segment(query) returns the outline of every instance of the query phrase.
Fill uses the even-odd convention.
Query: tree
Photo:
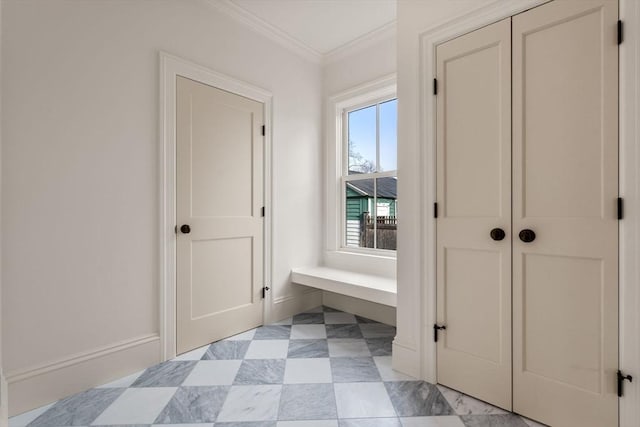
[[[357,172],[362,173],[371,173],[376,171],[375,165],[373,161],[364,158],[359,152],[355,151],[355,143],[350,140],[348,147],[349,167],[349,171]]]

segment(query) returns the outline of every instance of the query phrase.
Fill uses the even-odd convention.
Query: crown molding
[[[264,36],[286,48],[300,56],[314,63],[322,63],[323,59],[323,54],[311,48],[305,44],[294,38],[287,33],[272,25],[237,5],[230,0],[204,0],[205,3],[241,23],[249,27],[258,33]]]
[[[384,25],[324,54],[314,49],[280,29],[239,6],[231,0],[201,0],[207,5],[225,14],[238,22],[247,26],[256,32],[279,44],[299,56],[314,63],[321,64],[327,64],[337,61],[384,40],[395,36],[397,27],[395,20]]]
[[[323,63],[326,65],[338,61],[383,41],[397,36],[397,22],[394,20],[345,44],[334,49],[323,55]]]

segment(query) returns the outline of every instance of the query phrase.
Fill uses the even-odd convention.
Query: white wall
[[[271,91],[274,95],[273,126],[273,298],[285,307],[274,311],[281,314],[301,303],[288,297],[307,291],[289,283],[290,267],[318,263],[321,257],[321,168],[321,128],[322,79],[320,66],[306,61],[226,17],[201,0],[112,1],[34,0],[4,0],[2,18],[2,107],[3,111],[2,204],[2,256],[4,364],[10,384],[12,413],[17,413],[159,361],[158,240],[159,217],[158,50],[162,50]]]
[[[398,226],[397,274],[398,288],[397,323],[398,330],[393,349],[393,364],[396,369],[418,377],[423,377],[421,367],[422,279],[421,272],[426,260],[420,237],[424,223],[424,216],[431,213],[430,206],[433,201],[428,201],[423,205],[421,184],[424,167],[421,163],[421,154],[420,125],[423,120],[419,103],[421,87],[420,34],[428,28],[483,5],[491,0],[432,0],[428,1],[399,1],[397,13],[398,43],[398,107],[399,111],[398,124],[398,195],[402,202],[402,216]]]

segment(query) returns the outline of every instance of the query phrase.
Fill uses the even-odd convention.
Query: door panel
[[[511,155],[510,18],[438,46],[436,54],[437,74],[440,90],[437,99],[437,199],[442,212],[437,222],[437,322],[446,326],[437,345],[437,368],[438,382],[504,408],[511,409],[511,258],[509,238],[511,231],[510,161]],[[507,233],[503,241],[491,240],[490,231],[498,226]]]
[[[618,94],[618,51],[616,37],[617,1],[598,0],[552,2],[513,17],[513,317],[513,367],[514,411],[554,426],[613,426],[617,424],[616,378],[618,351],[618,223],[616,213],[616,199],[618,195]],[[532,229],[537,235],[533,242],[525,243],[516,237],[522,229]]]
[[[177,77],[177,203],[176,210],[178,229],[183,223],[191,226],[191,232],[187,234],[178,231],[177,240],[177,354],[252,328],[262,324],[263,248],[263,220],[261,213],[263,198],[263,148],[261,132],[263,121],[263,104],[183,77]]]

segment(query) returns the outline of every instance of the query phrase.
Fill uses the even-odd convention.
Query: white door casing
[[[511,409],[511,171],[511,81],[511,22],[509,18],[437,46],[436,56],[439,96],[437,100],[437,199],[439,211],[437,225],[437,324],[447,328],[438,332],[438,382],[506,409]],[[490,235],[492,229],[501,229],[505,234],[502,240],[493,240]]]
[[[264,220],[263,275],[265,283],[270,283],[272,271],[272,242],[271,163],[271,126],[272,94],[262,89],[167,53],[160,52],[160,132],[162,143],[160,154],[161,173],[159,202],[161,210],[160,233],[160,328],[162,360],[172,359],[177,354],[176,333],[176,228],[177,223],[176,216],[176,83],[179,76],[236,94],[263,104],[264,108],[264,122],[266,129],[264,140],[264,185],[263,189],[265,212]],[[265,298],[263,318],[268,320],[271,313],[271,292],[267,292]]]

